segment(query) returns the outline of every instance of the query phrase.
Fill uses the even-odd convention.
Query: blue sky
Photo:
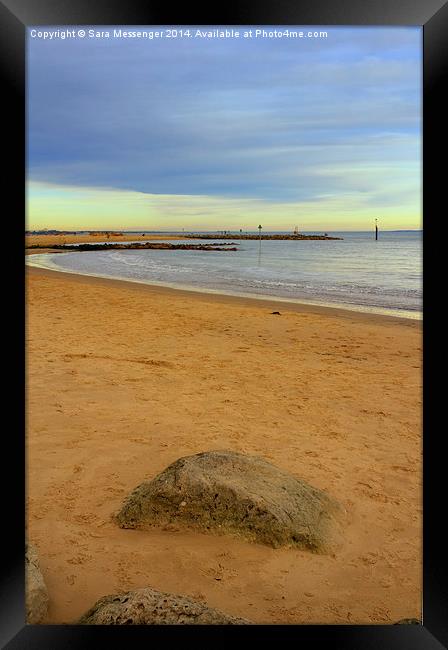
[[[183,39],[135,40],[97,38],[44,40],[28,38],[28,227],[177,229],[181,227],[210,228],[255,227],[263,217],[268,229],[291,228],[297,223],[305,229],[365,229],[379,215],[387,227],[417,228],[421,226],[421,28],[318,28],[328,30],[327,39]]]

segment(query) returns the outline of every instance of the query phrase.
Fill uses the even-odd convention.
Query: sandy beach
[[[67,244],[82,243],[116,242],[139,241],[152,241],[182,239],[182,235],[162,234],[154,234],[150,233],[138,234],[117,233],[111,232],[108,237],[106,232],[98,232],[94,234],[81,234],[77,233],[61,234],[41,234],[37,235],[31,234],[25,236],[25,246],[43,246],[41,247]]]
[[[102,596],[145,586],[193,597],[226,612],[262,624],[390,624],[404,618],[421,618],[422,568],[422,523],[421,322],[300,305],[196,293],[27,268],[27,537],[36,544],[51,603],[45,624],[72,623]],[[260,456],[330,494],[346,507],[349,517],[343,548],[333,557],[291,549],[275,549],[227,537],[168,530],[139,531],[119,529],[110,519],[131,489],[182,456],[213,449],[229,449]],[[41,242],[29,236],[27,244]]]

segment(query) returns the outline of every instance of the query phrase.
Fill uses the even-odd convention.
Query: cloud
[[[393,187],[404,187],[406,174],[413,183],[420,173],[420,123],[421,67],[420,30],[416,28],[328,28],[328,40],[288,41],[149,41],[83,40],[47,41],[29,40],[28,67],[28,178],[43,183],[88,187],[106,187],[147,194],[222,197],[282,203],[314,201],[316,197],[354,191],[393,197]],[[383,169],[383,173],[367,171]]]
[[[64,186],[46,183],[29,182],[27,194],[27,229],[54,228],[74,230],[119,228],[123,229],[179,231],[183,228],[187,230],[255,230],[260,222],[266,230],[291,230],[299,223],[302,230],[316,230],[320,231],[336,229],[363,230],[370,228],[376,216],[381,216],[382,226],[389,229],[404,227],[421,228],[420,210],[405,186],[390,188],[392,198],[400,196],[399,204],[392,202],[389,196],[374,195],[357,190],[351,190],[319,195],[308,201],[279,202],[256,199],[229,198],[225,196],[152,194],[102,187]]]

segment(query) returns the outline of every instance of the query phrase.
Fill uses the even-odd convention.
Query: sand
[[[89,234],[70,234],[64,235],[60,234],[54,235],[25,235],[25,246],[47,246],[67,244],[80,243],[121,242],[132,241],[161,240],[182,239],[182,235],[146,234],[110,234],[108,238],[106,233],[97,233],[93,235]]]
[[[100,596],[145,587],[187,595],[230,614],[269,624],[388,624],[404,618],[420,618],[422,586],[422,518],[421,323],[338,310],[179,291],[29,268],[27,272],[27,523],[29,539],[35,543],[51,601],[46,623],[65,623],[78,619]],[[349,520],[344,547],[332,557],[291,549],[275,549],[230,538],[172,530],[135,531],[117,528],[110,519],[128,493],[145,478],[152,478],[178,457],[212,449],[229,449],[258,455],[327,492],[348,508]]]

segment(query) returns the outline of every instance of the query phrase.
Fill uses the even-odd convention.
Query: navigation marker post
[[[379,219],[375,218],[375,240],[378,241],[378,226],[377,224],[378,220]]]

